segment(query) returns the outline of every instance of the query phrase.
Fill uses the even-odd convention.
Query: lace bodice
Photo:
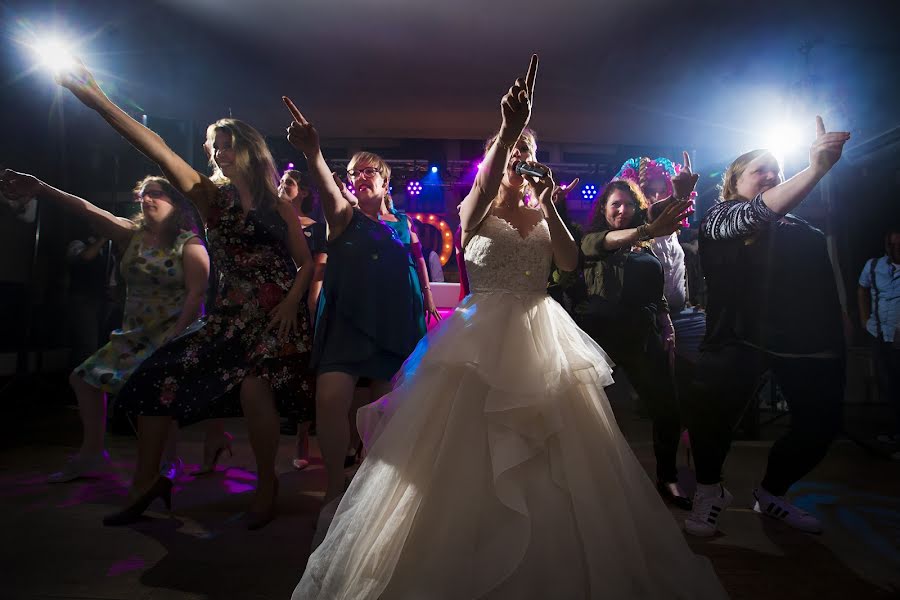
[[[493,215],[488,215],[478,230],[469,241],[465,249],[465,259],[471,293],[498,291],[523,292],[533,293],[545,292],[551,267],[552,251],[549,229],[544,220],[535,225],[525,238],[506,221]]]

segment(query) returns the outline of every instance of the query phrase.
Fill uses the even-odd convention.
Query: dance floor
[[[200,479],[185,475],[177,480],[171,515],[157,504],[144,520],[130,527],[104,528],[100,519],[123,501],[129,471],[135,459],[134,438],[113,434],[108,442],[115,469],[103,478],[53,485],[45,483],[45,475],[60,465],[79,443],[77,411],[60,403],[18,401],[7,415],[0,455],[0,562],[3,566],[0,597],[6,600],[31,599],[181,600],[288,599],[305,566],[325,478],[317,452],[310,468],[299,472],[290,468],[292,437],[282,435],[278,463],[281,483],[277,519],[262,531],[248,532],[240,518],[254,487],[253,459],[242,420],[229,420],[227,427],[235,436],[235,456],[225,460],[217,473]],[[736,501],[721,519],[722,534],[710,540],[688,539],[694,551],[710,558],[731,596],[745,599],[848,598],[855,600],[900,597],[900,462],[878,458],[846,438],[836,443],[825,462],[791,492],[795,503],[823,519],[827,531],[821,536],[806,535],[760,517],[751,510],[751,489],[761,473],[770,442],[784,427],[779,423],[763,428],[763,441],[738,442],[727,466],[728,484]],[[653,465],[648,422],[637,417],[628,401],[613,398],[622,427],[648,472]],[[194,426],[180,432],[178,449],[189,469],[201,460],[202,427]],[[859,421],[875,430],[879,419],[866,409]],[[685,486],[694,486],[686,467],[683,472]],[[687,452],[680,452],[680,463],[686,466]],[[673,520],[684,515],[672,508]]]

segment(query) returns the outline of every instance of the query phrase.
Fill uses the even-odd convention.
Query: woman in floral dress
[[[257,464],[258,486],[247,516],[247,527],[256,530],[274,519],[278,482],[273,468],[279,440],[279,410],[291,412],[308,392],[309,320],[302,302],[312,274],[312,258],[290,203],[278,200],[278,179],[273,160],[262,136],[249,125],[234,119],[222,119],[208,127],[206,145],[214,172],[212,179],[197,172],[152,131],[138,123],[108,99],[87,69],[80,65],[62,76],[60,82],[87,106],[97,111],[109,124],[158,165],[177,188],[193,202],[207,227],[211,255],[219,273],[217,302],[204,325],[168,343],[137,371],[119,396],[122,404],[140,414],[138,462],[132,486],[132,500],[127,507],[103,519],[106,525],[133,523],[157,496],[170,505],[172,481],[157,474],[157,465],[172,417],[182,424],[244,413]]]
[[[111,333],[109,342],[75,368],[69,379],[78,401],[83,428],[83,441],[78,453],[59,470],[48,477],[50,483],[66,482],[104,470],[110,459],[104,448],[107,394],[116,394],[139,365],[167,340],[180,333],[200,315],[207,287],[210,260],[203,244],[199,239],[188,201],[164,178],[148,176],[137,185],[134,192],[141,203],[141,216],[135,221],[120,218],[82,199],[52,187],[29,175],[6,171],[1,179],[4,193],[11,196],[31,197],[38,195],[84,219],[97,231],[125,250],[120,261],[120,271],[127,287],[122,328]]]

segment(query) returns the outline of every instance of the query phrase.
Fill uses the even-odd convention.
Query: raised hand
[[[661,213],[652,222],[647,225],[649,233],[653,238],[667,236],[679,230],[682,226],[682,221],[693,212],[692,206],[692,200],[676,200],[669,203]]]
[[[332,176],[334,181],[341,193],[342,197],[350,203],[354,207],[358,206],[359,202],[357,198],[351,193],[343,180],[338,176],[336,172],[332,172]]]
[[[832,168],[837,161],[841,158],[843,146],[850,139],[850,132],[826,132],[825,126],[821,116],[816,116],[816,139],[810,150],[810,167],[818,173],[823,175]]]
[[[576,189],[580,179],[576,177],[575,179],[571,181],[568,185],[562,186],[557,186],[554,190],[552,196],[552,200],[555,205],[561,200],[565,199],[572,190]]]
[[[84,104],[89,107],[94,108],[98,107],[103,101],[107,100],[106,96],[100,88],[92,74],[79,59],[75,59],[75,64],[68,68],[59,72],[55,77],[58,84],[68,89]]]
[[[0,191],[7,199],[17,203],[24,202],[37,195],[41,192],[42,186],[42,182],[33,176],[28,174],[21,173],[7,169],[0,174]]]
[[[318,133],[314,127],[308,122],[290,98],[282,95],[282,100],[289,110],[294,120],[287,129],[287,139],[294,147],[304,153],[308,158],[319,152],[320,148],[320,141]]]
[[[693,191],[699,178],[699,174],[692,172],[692,166],[689,152],[683,151],[683,165],[681,171],[671,178],[674,194],[677,199],[688,199]]]
[[[535,53],[531,58],[525,79],[518,78],[501,100],[501,106],[502,122],[500,136],[506,140],[517,140],[522,131],[529,123],[533,104],[534,85],[538,66],[538,57]]]

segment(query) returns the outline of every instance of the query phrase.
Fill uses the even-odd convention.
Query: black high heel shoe
[[[196,477],[207,475],[214,473],[218,462],[223,455],[227,453],[229,458],[233,457],[233,453],[232,444],[233,436],[226,432],[224,442],[215,451],[211,459],[204,456],[204,464],[198,469],[190,474]],[[204,455],[206,455],[205,448]]]
[[[669,487],[668,482],[657,481],[656,487],[661,497],[666,501],[678,508],[687,511],[691,511],[693,507],[692,499],[688,497],[675,495]]]
[[[360,441],[357,446],[353,454],[346,454],[344,464],[345,468],[349,468],[361,462],[362,456],[363,447],[363,443],[364,442]]]
[[[248,511],[246,515],[246,523],[247,529],[253,531],[258,530],[266,526],[275,518],[276,514],[277,497],[279,490],[279,482],[277,477],[274,482],[274,488],[273,497],[270,505],[264,511]]]
[[[117,526],[126,525],[138,521],[149,506],[156,498],[162,499],[167,509],[171,511],[171,492],[173,484],[170,479],[163,477],[159,477],[147,491],[132,502],[132,504],[114,513],[108,515],[103,518],[103,524],[107,526]]]

